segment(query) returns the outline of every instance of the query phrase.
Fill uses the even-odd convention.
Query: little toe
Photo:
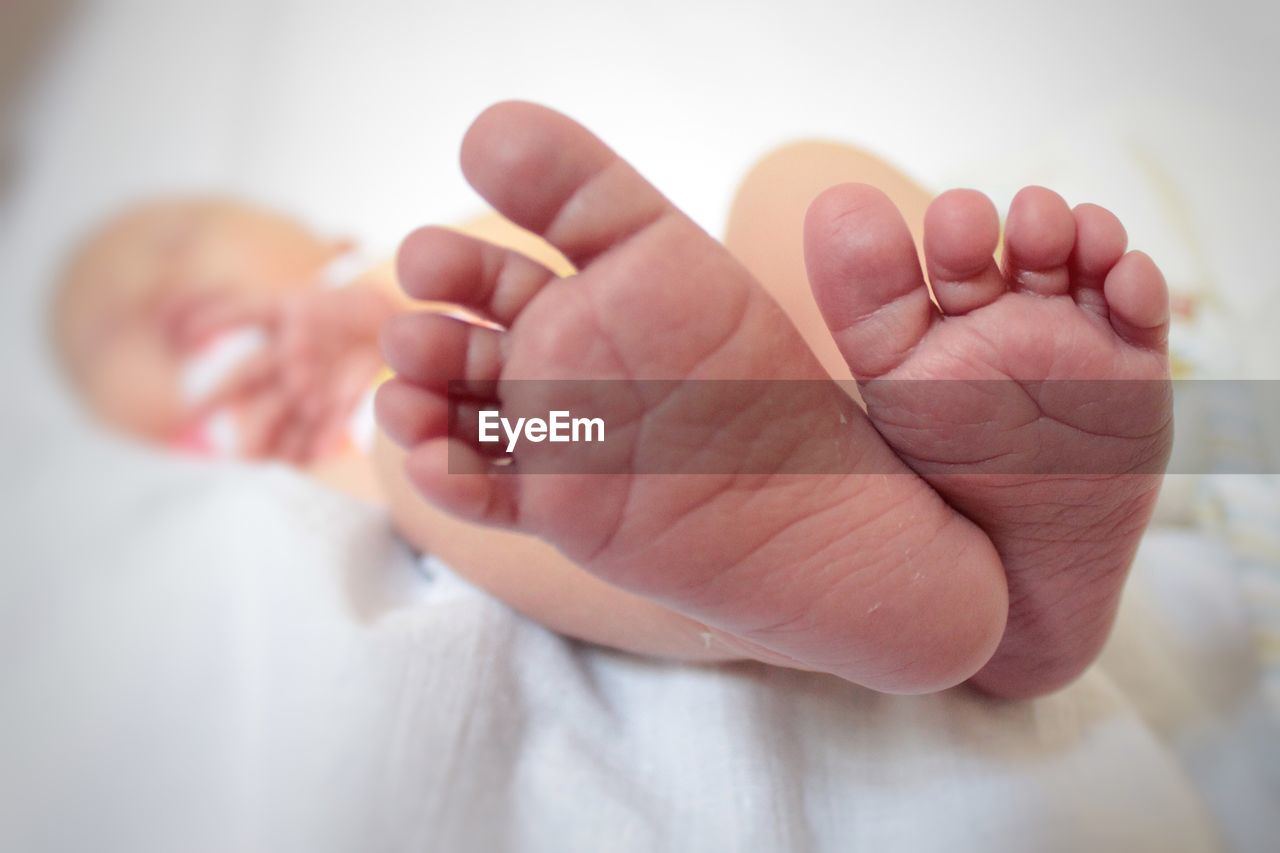
[[[1081,204],[1074,208],[1073,215],[1076,226],[1076,242],[1069,261],[1072,296],[1081,307],[1106,316],[1107,310],[1103,287],[1107,274],[1124,255],[1127,244],[1127,233],[1119,219],[1107,209],[1093,204]]]
[[[1076,225],[1070,209],[1059,194],[1042,187],[1028,186],[1019,192],[1011,202],[1005,234],[1005,273],[1014,289],[1046,296],[1066,295],[1070,289],[1068,262],[1076,240]]]
[[[942,194],[931,203],[925,215],[923,240],[927,267],[935,298],[946,315],[961,315],[992,302],[1006,291],[1006,282],[995,261],[994,254],[999,238],[999,217],[994,205],[983,193],[968,189],[955,189]]]
[[[500,473],[491,461],[471,446],[455,438],[440,437],[424,442],[410,452],[405,461],[405,471],[409,479],[426,498],[440,508],[464,520],[504,527],[513,525],[518,517],[516,494],[518,478]]]
[[[913,239],[900,211],[882,191],[865,184],[842,184],[826,190],[809,205],[804,224],[806,269],[815,298],[837,345],[855,378],[872,379],[899,366],[921,339],[937,315],[926,288]]]
[[[436,226],[429,226],[414,231],[402,243],[397,256],[397,273],[402,288],[414,299],[447,302],[464,306],[508,327],[528,303],[556,275],[535,261],[519,253],[452,230]]]
[[[1150,257],[1139,251],[1130,251],[1117,262],[1106,276],[1103,289],[1108,306],[1111,325],[1122,338],[1132,344],[1150,349],[1163,350],[1167,340],[1169,320],[1169,301],[1167,288],[1163,275]]]
[[[384,325],[381,337],[382,351],[388,365],[400,376],[427,389],[443,393],[447,392],[451,381],[464,381],[469,395],[482,398],[491,398],[501,369],[501,333],[448,316],[430,312],[395,316]]]

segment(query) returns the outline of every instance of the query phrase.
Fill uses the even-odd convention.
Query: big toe
[[[673,205],[631,166],[583,126],[564,115],[539,104],[508,100],[489,107],[475,120],[465,135],[461,152],[461,167],[469,183],[499,211],[517,224],[544,237],[579,268],[624,239],[669,214],[678,215]]]
[[[856,379],[876,378],[899,365],[924,335],[936,315],[926,287],[912,236],[899,210],[883,192],[866,184],[842,184],[824,191],[811,204],[805,218],[805,260],[812,291],[837,345]]]

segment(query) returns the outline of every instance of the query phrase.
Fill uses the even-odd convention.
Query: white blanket
[[[759,666],[677,667],[580,646],[532,625],[429,561],[423,568],[391,535],[382,514],[276,470],[205,469],[100,446],[64,458],[66,469],[94,464],[93,493],[29,492],[30,507],[7,542],[23,559],[6,574],[4,755],[3,849],[222,850],[831,850],[1212,849],[1225,838],[1243,849],[1265,849],[1275,830],[1277,739],[1258,695],[1246,625],[1224,547],[1197,533],[1155,532],[1148,540],[1107,660],[1068,691],[1034,703],[997,705],[960,689],[932,697],[886,697],[828,678]],[[43,511],[55,506],[79,520],[72,533]]]
[[[44,297],[71,236],[108,210],[150,192],[203,187],[244,194],[385,247],[422,219],[452,221],[478,208],[453,166],[465,123],[489,101],[518,95],[545,101],[588,120],[714,233],[744,167],[774,142],[818,134],[869,144],[938,186],[949,178],[990,189],[1001,203],[1017,183],[1048,182],[1114,207],[1182,285],[1231,282],[1218,296],[1236,310],[1231,367],[1253,377],[1274,369],[1275,337],[1247,332],[1274,317],[1268,210],[1239,213],[1249,198],[1274,198],[1275,107],[1263,84],[1278,75],[1263,10],[1220,8],[1179,17],[1103,2],[983,14],[946,2],[927,12],[878,3],[677,4],[619,27],[593,4],[406,6],[240,1],[222,3],[84,2],[33,90],[0,218],[0,363],[6,396],[0,459],[0,677],[0,849],[205,850],[887,850],[1270,849],[1280,829],[1280,740],[1261,691],[1237,544],[1214,528],[1159,528],[1148,535],[1115,637],[1101,664],[1067,692],[1029,704],[997,705],[962,691],[915,699],[878,696],[832,679],[755,666],[680,668],[586,648],[543,631],[429,563],[425,573],[378,512],[319,490],[284,471],[207,467],[158,457],[99,435],[69,412],[45,349]],[[1190,196],[1195,222],[1169,222],[1127,157],[1136,144]],[[1037,146],[1070,130],[1072,142]]]

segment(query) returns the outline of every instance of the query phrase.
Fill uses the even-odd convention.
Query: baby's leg
[[[811,202],[824,190],[841,183],[856,182],[877,186],[897,204],[920,246],[924,214],[932,197],[927,191],[886,161],[850,145],[805,139],[772,150],[751,167],[736,192],[727,223],[724,245],[760,282],[785,311],[829,373],[838,380],[850,379],[850,372],[813,297],[805,269],[803,238],[804,216]]]

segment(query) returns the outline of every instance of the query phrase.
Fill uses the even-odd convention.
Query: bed
[[[108,211],[148,193],[196,189],[233,193],[292,212],[384,253],[421,221],[454,221],[481,210],[456,168],[456,145],[468,121],[492,100],[536,98],[580,118],[622,151],[713,234],[720,230],[736,178],[769,147],[803,135],[852,140],[888,156],[930,186],[977,185],[1003,206],[1019,185],[1038,182],[1113,207],[1130,226],[1132,242],[1160,260],[1183,306],[1173,346],[1185,378],[1275,380],[1280,358],[1272,326],[1280,293],[1269,251],[1278,131],[1273,9],[1085,3],[1036,11],[937,3],[925,10],[861,3],[655,5],[622,21],[601,5],[557,2],[502,8],[445,4],[134,1],[70,3],[28,90],[11,144],[16,164],[0,199],[0,242],[9,279],[0,291],[6,399],[0,469],[5,555],[1,561],[0,848],[16,850],[891,850],[1272,849],[1280,827],[1280,457],[1262,420],[1253,475],[1216,471],[1212,459],[1178,462],[1103,659],[1069,690],[1031,703],[998,704],[960,689],[929,697],[885,697],[824,677],[754,665],[680,667],[586,647],[540,629],[398,541],[380,510],[316,487],[283,468],[214,466],[159,456],[97,431],[68,401],[45,343],[45,298],[71,240]],[[1200,409],[1179,412],[1183,454],[1199,452],[1223,426]]]

